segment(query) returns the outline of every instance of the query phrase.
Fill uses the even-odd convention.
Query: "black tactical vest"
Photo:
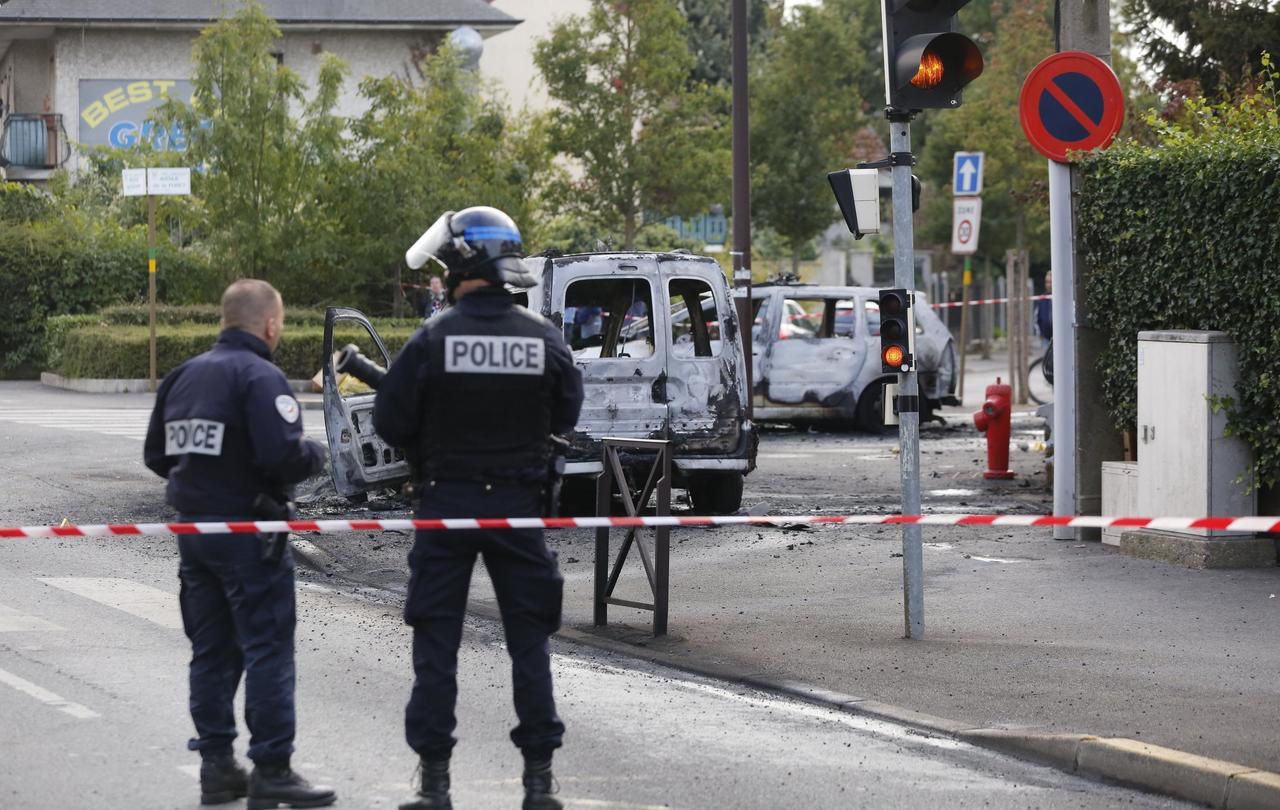
[[[440,479],[490,479],[545,480],[551,451],[550,434],[551,395],[546,340],[550,328],[546,320],[514,304],[495,301],[486,296],[483,306],[468,306],[467,299],[428,322],[428,368],[421,450],[425,477]]]

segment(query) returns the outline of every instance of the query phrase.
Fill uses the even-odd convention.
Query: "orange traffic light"
[[[942,82],[944,74],[944,64],[942,59],[934,52],[926,50],[921,57],[919,66],[917,71],[910,81],[913,86],[923,89],[928,89],[938,86]]]
[[[899,346],[895,345],[887,348],[884,352],[883,361],[885,365],[891,366],[896,369],[901,367],[905,357],[904,350]]]
[[[959,107],[961,90],[983,72],[983,57],[972,40],[956,31],[958,26],[956,13],[968,0],[884,0],[884,26],[886,97],[889,107],[904,111]]]

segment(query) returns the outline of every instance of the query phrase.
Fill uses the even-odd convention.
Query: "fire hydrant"
[[[987,469],[984,473],[985,479],[1010,479],[1014,477],[1014,473],[1008,469],[1011,428],[1011,409],[1012,389],[1010,385],[1001,383],[999,376],[995,383],[986,387],[986,399],[981,410],[974,414],[974,422],[977,429],[987,435]]]

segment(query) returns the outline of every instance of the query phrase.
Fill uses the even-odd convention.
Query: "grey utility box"
[[[1224,436],[1226,413],[1212,409],[1211,397],[1235,397],[1238,374],[1236,349],[1227,333],[1212,331],[1140,331],[1138,345],[1138,408],[1137,431],[1138,464],[1137,507],[1140,516],[1154,517],[1246,516],[1256,514],[1255,491],[1241,480],[1251,464],[1250,449],[1241,439]],[[1178,535],[1217,538],[1250,536],[1217,531],[1189,530]]]

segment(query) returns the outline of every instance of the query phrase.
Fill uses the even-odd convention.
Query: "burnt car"
[[[520,302],[559,325],[584,377],[585,400],[578,426],[568,439],[562,500],[575,512],[587,511],[594,497],[594,478],[602,471],[601,438],[664,439],[672,441],[673,485],[687,489],[697,511],[722,515],[740,509],[744,476],[755,467],[757,433],[747,416],[746,357],[728,285],[720,266],[711,258],[679,253],[611,253],[534,257],[523,260],[539,281],[532,289],[515,291]],[[369,490],[397,486],[409,479],[408,461],[376,435],[371,422],[374,393],[361,387],[342,391],[332,359],[323,368],[324,402],[334,484],[340,495],[355,497]],[[390,363],[389,355],[369,320],[354,309],[331,308],[326,314],[324,357],[333,358],[335,348],[351,341],[351,330],[355,327],[375,362]],[[639,456],[625,460],[628,474],[647,472],[647,459]]]
[[[799,283],[765,283],[752,286],[752,353],[755,420],[762,422],[823,422],[852,424],[867,431],[882,428],[883,385],[896,381],[896,375],[882,372],[879,357],[880,316],[877,289],[868,287],[822,286]],[[960,404],[955,395],[957,359],[950,331],[918,292],[914,309],[916,357],[921,399],[921,422],[942,418],[934,414],[940,406]]]

